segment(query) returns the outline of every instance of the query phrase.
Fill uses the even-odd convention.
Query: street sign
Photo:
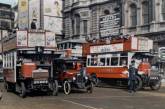
[[[120,13],[114,13],[116,14],[105,15],[100,17],[100,33],[101,37],[105,37],[113,35],[118,35],[120,31],[119,32],[120,26],[120,22],[121,18]]]

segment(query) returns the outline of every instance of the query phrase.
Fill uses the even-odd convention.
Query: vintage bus
[[[55,34],[51,32],[41,31],[36,30],[32,31],[19,31],[19,30],[13,33],[10,33],[10,35],[4,38],[3,37],[3,42],[2,46],[3,50],[2,57],[3,55],[3,67],[4,79],[5,87],[7,91],[15,91],[19,93],[21,97],[25,97],[27,93],[31,92],[35,90],[40,90],[48,92],[50,92],[54,95],[57,95],[58,89],[58,83],[56,79],[54,77],[52,71],[53,71],[52,66],[52,59],[59,55],[56,52],[56,47]]]
[[[134,65],[137,69],[137,89],[143,88],[142,87],[146,84],[148,84],[148,80],[145,79],[149,77],[151,69],[151,63],[150,59],[154,57],[150,55],[150,52],[153,48],[153,41],[147,38],[141,37],[129,37],[128,39],[122,38],[118,39],[114,39],[109,42],[100,42],[102,43],[97,42],[93,44],[90,44],[89,48],[85,49],[88,50],[88,54],[86,50],[87,58],[87,63],[86,61],[87,67],[87,72],[91,74],[93,80],[96,85],[98,84],[99,80],[110,80],[114,82],[114,83],[119,82],[117,81],[128,83],[125,81],[127,81],[129,74],[128,70],[132,60],[134,59],[136,64]]]

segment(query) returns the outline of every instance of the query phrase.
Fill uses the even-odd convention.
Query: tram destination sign
[[[100,33],[101,37],[106,37],[116,35],[117,35],[121,32],[119,31],[120,29],[120,22],[121,18],[120,13],[114,13],[116,14],[105,15],[100,17]]]
[[[91,46],[90,49],[90,53],[105,53],[114,52],[123,51],[124,49],[124,45],[122,44],[113,44],[109,45],[105,45],[95,46]]]

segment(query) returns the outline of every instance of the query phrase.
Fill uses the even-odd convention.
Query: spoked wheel
[[[20,91],[20,97],[25,98],[26,96],[26,88],[24,82],[21,82]]]
[[[142,79],[138,76],[136,76],[135,85],[136,90],[138,90],[142,89]]]
[[[65,82],[64,80],[63,89],[65,94],[68,95],[70,94],[71,90],[71,86],[70,82],[66,80]]]
[[[58,81],[56,80],[52,83],[52,87],[53,91],[52,89],[52,94],[53,96],[57,96],[58,94]]]
[[[95,74],[91,75],[91,76],[93,84],[93,86],[98,86],[99,82],[99,80]]]
[[[87,87],[87,91],[88,93],[92,93],[93,91],[93,86],[94,88],[92,81]]]
[[[159,90],[161,86],[161,80],[157,81],[155,84],[151,84],[150,87],[152,90]]]

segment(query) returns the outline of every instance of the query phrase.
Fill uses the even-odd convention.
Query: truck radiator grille
[[[33,79],[38,79],[36,80],[41,79],[47,79],[49,77],[49,73],[48,70],[37,70],[33,71],[33,76],[32,74]]]

